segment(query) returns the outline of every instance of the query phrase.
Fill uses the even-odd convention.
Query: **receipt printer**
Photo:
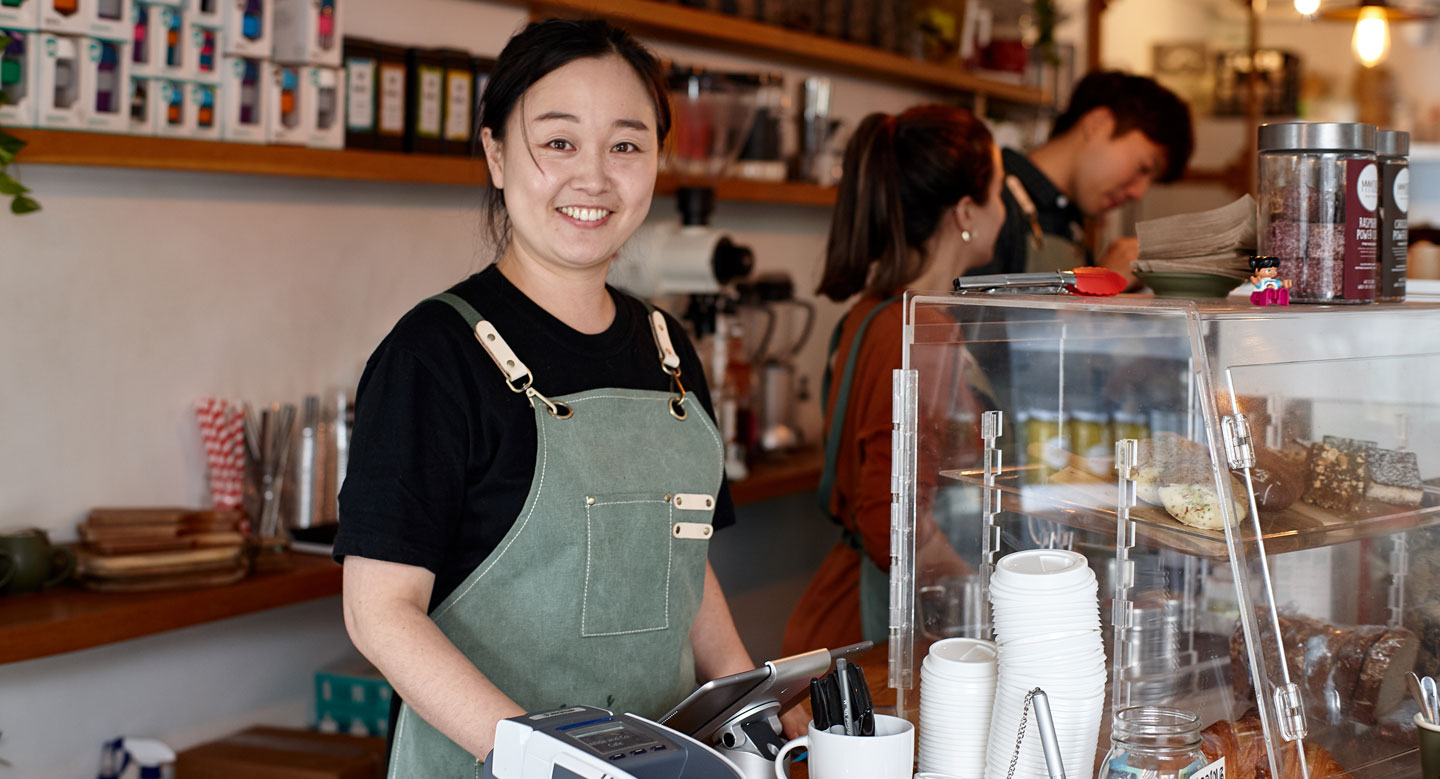
[[[631,714],[614,714],[602,708],[576,706],[553,711],[528,714],[498,722],[494,749],[486,761],[483,774],[486,779],[744,779],[736,765],[710,747],[669,728]]]

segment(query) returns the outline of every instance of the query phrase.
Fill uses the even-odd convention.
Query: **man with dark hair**
[[[1194,147],[1190,110],[1178,96],[1149,78],[1112,71],[1095,71],[1084,77],[1075,87],[1068,109],[1055,120],[1050,139],[1027,156],[1009,148],[1004,150],[1006,217],[990,264],[971,273],[1008,273],[1058,270],[1095,263],[1131,277],[1129,266],[1139,249],[1133,237],[1114,241],[1098,263],[1082,248],[1083,222],[1125,203],[1138,200],[1153,182],[1170,182],[1181,178]]]

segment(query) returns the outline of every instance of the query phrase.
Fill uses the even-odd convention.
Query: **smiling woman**
[[[732,524],[734,511],[723,471],[723,453],[700,363],[677,321],[605,285],[609,263],[647,215],[670,118],[656,59],[626,33],[600,21],[549,21],[527,26],[502,51],[482,99],[479,125],[490,176],[486,217],[499,254],[496,264],[421,304],[401,319],[372,356],[361,379],[335,553],[344,562],[345,623],[357,647],[385,674],[397,694],[389,776],[472,776],[492,746],[498,719],[582,703],[658,718],[701,682],[752,668],[706,556],[711,528]],[[804,720],[798,709],[785,722],[793,736]]]

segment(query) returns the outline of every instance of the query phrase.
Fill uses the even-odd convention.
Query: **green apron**
[[[875,306],[861,322],[847,356],[829,428],[826,432],[825,461],[817,496],[821,511],[842,527],[844,541],[860,553],[859,589],[862,635],[865,640],[879,642],[887,639],[889,634],[889,610],[890,592],[888,575],[877,567],[866,553],[861,536],[830,513],[830,508],[836,476],[840,446],[843,435],[856,365],[865,334],[873,320],[882,310],[902,298],[896,295]],[[822,403],[828,400],[832,379],[830,363],[837,351],[845,319],[841,318],[833,331],[827,352],[826,368],[822,380]]]
[[[436,297],[459,311],[504,375],[507,386],[531,399],[537,430],[537,453],[530,491],[514,525],[496,548],[429,616],[490,681],[528,712],[585,704],[657,718],[695,688],[694,658],[688,636],[702,600],[713,509],[723,476],[723,444],[714,424],[698,403],[685,404],[678,364],[661,314],[651,311],[651,323],[663,370],[672,376],[679,394],[627,389],[600,389],[549,399],[533,389],[530,373],[481,315],[460,298],[447,294]],[[482,763],[403,705],[396,725],[388,777],[479,777]]]
[[[1055,272],[1069,270],[1087,265],[1086,255],[1078,240],[1068,240],[1061,236],[1043,232],[1039,222],[1038,211],[1018,177],[1009,174],[1004,182],[1031,228],[1031,234],[1026,242],[1025,272]]]

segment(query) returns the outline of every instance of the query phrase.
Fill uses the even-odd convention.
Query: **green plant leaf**
[[[12,213],[19,215],[30,213],[40,210],[41,206],[38,202],[24,195],[17,195],[13,200],[11,206]]]
[[[0,151],[6,151],[13,155],[29,143],[28,142],[0,130]]]
[[[0,172],[0,195],[22,195],[30,190],[4,172]]]

